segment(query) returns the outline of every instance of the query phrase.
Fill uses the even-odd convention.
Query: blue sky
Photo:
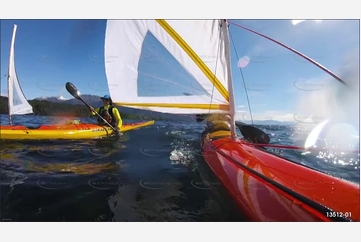
[[[28,100],[41,96],[53,96],[62,95],[67,98],[71,98],[63,86],[68,81],[74,83],[83,94],[92,94],[101,95],[108,94],[104,66],[104,40],[106,20],[1,20],[1,78],[7,73],[9,53],[13,24],[18,24],[15,47],[15,60],[19,81]],[[254,119],[275,119],[282,120],[297,116],[302,120],[308,115],[323,117],[346,105],[346,103],[340,105],[345,96],[350,97],[345,92],[344,87],[321,70],[290,51],[268,40],[232,25],[230,29],[238,55],[238,60],[232,45],[231,47],[233,76],[238,116],[245,119],[249,119],[246,97],[239,66],[241,66],[252,108]],[[356,78],[350,73],[357,72],[349,66],[358,61],[359,45],[359,22],[350,20],[320,21],[304,21],[296,24],[290,20],[230,20],[267,35],[305,54],[339,75],[349,76],[347,82],[355,82]],[[145,56],[161,56],[165,54],[151,48],[157,46],[151,40],[147,43],[149,47]],[[149,92],[165,92],[168,88],[153,88],[148,85],[142,88]],[[2,78],[1,83],[1,94],[6,91],[6,78]],[[144,68],[142,72],[149,75],[158,74],[150,69]],[[355,98],[346,101],[348,106],[355,106]],[[165,80],[173,74],[165,72],[160,74]],[[183,79],[189,79],[182,70],[178,70]],[[330,103],[329,98],[334,99],[337,92],[340,99]]]

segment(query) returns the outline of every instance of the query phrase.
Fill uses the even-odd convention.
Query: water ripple
[[[2,208],[2,217],[16,221],[242,221],[243,217],[220,189],[219,183],[211,174],[207,173],[199,148],[199,137],[204,128],[197,124],[169,122],[157,122],[154,126],[129,132],[118,147],[104,141],[34,141],[30,142],[10,141],[2,141],[0,168]],[[359,154],[353,154],[329,152],[314,152],[304,153],[300,151],[272,149],[277,154],[335,176],[359,183],[360,177],[359,173],[360,167]],[[287,145],[301,145],[310,130],[301,127],[269,126],[259,126],[266,132],[270,134],[272,143]],[[26,122],[30,125],[45,123],[49,119],[27,116],[17,122]]]

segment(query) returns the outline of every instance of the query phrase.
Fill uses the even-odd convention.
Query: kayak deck
[[[360,221],[360,189],[359,185],[328,175],[280,157],[259,148],[244,140],[231,140],[229,131],[220,131],[204,135],[201,146],[203,157],[220,181],[236,202],[238,206],[250,221],[324,221],[345,220]],[[345,219],[341,218],[342,214]]]
[[[1,126],[0,133],[1,139],[34,140],[49,139],[96,139],[105,138],[112,134],[113,132],[112,128],[95,124],[80,123],[78,124],[61,124],[41,125],[35,128],[31,128],[24,126]],[[144,127],[154,125],[154,120],[151,121],[141,122],[127,124],[123,124],[120,131],[125,132],[138,129]]]

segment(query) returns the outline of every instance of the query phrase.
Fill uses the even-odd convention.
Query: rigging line
[[[5,74],[4,76],[0,78],[1,81],[4,77],[8,76],[9,75]]]
[[[217,53],[216,60],[214,75],[214,81],[216,78],[216,76],[218,64],[219,54],[221,46],[221,35],[222,31],[220,29],[219,34],[219,41]],[[215,81],[213,82],[211,98],[209,108],[209,115],[211,110],[213,100],[215,84],[214,84],[215,82]],[[221,20],[219,20],[221,26],[219,27],[222,27],[222,23],[223,24]]]
[[[331,71],[317,62],[307,56],[288,46],[278,41],[260,33],[246,27],[240,25],[233,22],[229,22],[230,24],[234,24],[233,25],[251,32],[267,39],[293,52],[307,60],[318,67],[323,70],[334,78],[341,83],[346,86],[348,86],[346,82],[344,81],[339,77]]]
[[[243,73],[242,68],[238,68],[240,71],[244,87],[246,96],[249,109],[252,126],[254,124],[253,121],[253,117],[250,103],[248,94],[246,86],[244,77]],[[229,31],[230,38],[235,51],[236,57],[238,61],[239,59],[239,57],[235,46],[231,32]]]

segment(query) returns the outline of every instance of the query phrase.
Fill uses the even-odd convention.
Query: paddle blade
[[[240,122],[236,122],[236,126],[238,127],[245,139],[253,143],[268,144],[270,141],[270,137],[266,133],[261,130],[257,128]]]
[[[206,116],[207,115],[197,114],[196,115],[196,121],[199,122],[203,122],[201,121],[205,120]]]
[[[75,98],[78,99],[80,99],[80,94],[76,87],[71,83],[69,82],[67,82],[65,86],[67,91]]]
[[[118,130],[117,130],[113,132],[111,140],[112,140],[112,143],[116,143],[120,140],[123,135],[123,133],[122,133]]]

